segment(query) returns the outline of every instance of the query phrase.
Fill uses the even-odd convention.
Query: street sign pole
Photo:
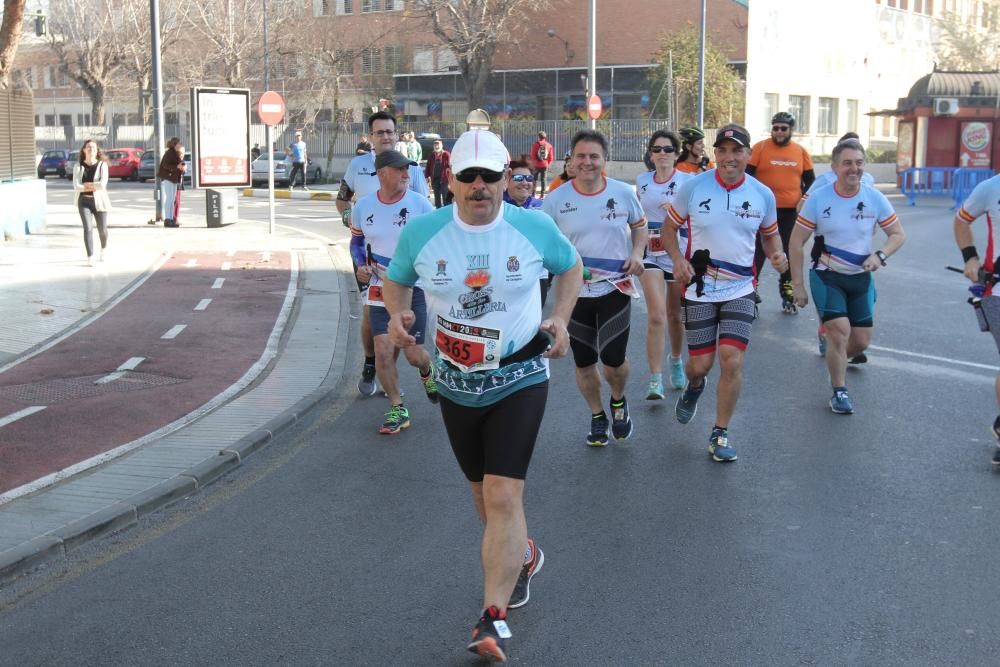
[[[588,65],[588,81],[589,87],[588,96],[588,100],[597,94],[596,63],[596,0],[590,0],[589,5],[589,20]],[[596,129],[596,118],[590,115],[589,126],[590,129]]]
[[[269,218],[268,233],[273,236],[275,232],[275,210],[274,187],[274,154],[271,135],[271,124],[265,125],[265,137],[268,155],[268,202]]]
[[[153,88],[152,97],[155,139],[154,182],[155,220],[159,221],[163,218],[162,203],[160,194],[159,161],[162,160],[165,142],[164,114],[162,84],[161,48],[160,33],[159,7],[158,0],[150,0],[151,63]]]

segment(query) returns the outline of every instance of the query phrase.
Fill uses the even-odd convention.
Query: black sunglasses
[[[660,153],[661,151],[668,154],[677,152],[673,146],[653,146],[649,149],[651,153]]]
[[[471,168],[455,174],[455,178],[460,182],[468,184],[473,183],[480,176],[485,183],[495,183],[503,178],[504,173],[480,168]]]
[[[785,132],[790,130],[791,128],[788,126],[778,126],[776,125],[771,127],[772,131],[778,131]]]

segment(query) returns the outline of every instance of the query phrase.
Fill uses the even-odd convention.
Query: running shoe
[[[528,540],[531,552],[531,558],[523,564],[521,571],[508,605],[508,609],[513,609],[522,607],[528,603],[530,596],[530,592],[529,588],[531,579],[542,567],[544,563],[544,554],[535,544],[530,537]]]
[[[797,308],[794,302],[794,293],[792,285],[790,281],[782,281],[780,285],[780,290],[782,301],[782,309],[785,314],[797,314]]]
[[[653,374],[650,378],[647,393],[646,400],[663,400],[665,397],[662,376],[659,374]]]
[[[698,401],[704,390],[707,385],[707,376],[703,381],[702,386],[694,389],[691,388],[690,381],[684,391],[678,399],[675,405],[675,415],[678,421],[683,424],[687,424],[693,419],[697,412],[697,407]]]
[[[864,352],[863,352],[853,357],[849,360],[849,364],[856,365],[864,364],[868,362],[868,358]]]
[[[995,420],[993,424],[992,431],[995,437],[1000,441],[1000,415]]]
[[[630,417],[626,398],[623,396],[621,400],[617,402],[611,400],[610,404],[612,416],[612,422],[611,427],[613,436],[619,441],[628,439],[632,434],[634,425]]]
[[[376,369],[374,364],[365,364],[363,367],[362,375],[358,383],[358,390],[362,396],[369,397],[375,394],[377,390],[376,375]]]
[[[833,395],[830,400],[830,407],[833,412],[837,414],[853,414],[854,410],[851,400],[846,389],[839,389],[834,391]]]
[[[671,357],[669,361],[670,365],[670,378],[672,387],[679,390],[685,387],[687,378],[686,377],[683,359],[679,357],[675,359]]]
[[[602,447],[608,445],[608,434],[609,422],[606,414],[603,411],[599,414],[592,416],[590,431],[587,437],[587,444],[596,447]]]
[[[723,429],[713,429],[708,450],[713,460],[717,462],[731,462],[737,460],[737,454],[735,448],[729,443],[727,430]]]
[[[439,396],[433,370],[431,370],[426,377],[420,374],[420,378],[428,399],[434,404],[438,403]]]
[[[825,357],[827,346],[826,335],[823,333],[818,333],[819,349],[819,354],[821,357]]]
[[[402,405],[393,405],[385,415],[384,423],[379,427],[379,433],[392,435],[397,434],[403,429],[407,428],[411,425],[408,410]]]
[[[469,651],[485,658],[489,658],[497,662],[506,662],[506,657],[504,651],[506,640],[511,638],[512,634],[507,626],[505,613],[500,611],[495,606],[484,610],[479,621],[473,629],[471,642],[467,646]]]

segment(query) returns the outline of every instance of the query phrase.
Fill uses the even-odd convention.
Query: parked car
[[[159,163],[154,150],[150,150],[143,153],[139,164],[137,177],[140,182],[144,182],[154,179]],[[192,177],[190,164],[191,158],[191,153],[185,153],[184,162],[189,166],[184,175],[184,183],[190,186]]]
[[[158,167],[157,159],[154,150],[143,152],[138,169],[138,179],[141,183],[154,178]]]
[[[55,174],[61,178],[70,178],[72,175],[72,164],[77,154],[73,151],[69,149],[55,149],[46,151],[42,156],[38,164],[37,172],[39,178],[43,179],[49,174]]]
[[[105,154],[108,165],[108,174],[110,178],[120,178],[123,180],[138,180],[138,173],[141,157],[144,151],[137,148],[121,148],[119,149],[110,149]]]
[[[274,151],[275,160],[274,177],[275,184],[286,187],[289,185],[289,180],[292,168],[292,161],[284,151]],[[254,185],[267,183],[268,177],[268,157],[265,153],[251,163],[251,180]],[[308,159],[306,171],[306,183],[313,184],[320,182],[323,176],[321,168],[312,159]]]

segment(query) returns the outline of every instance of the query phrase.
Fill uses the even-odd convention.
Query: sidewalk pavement
[[[299,185],[294,191],[286,187],[275,186],[274,193],[275,199],[318,200],[331,201],[335,200],[339,187],[339,180],[333,183],[316,184],[309,186],[309,190],[303,190]],[[242,195],[246,197],[268,197],[268,191],[267,186],[255,187],[242,189]]]
[[[106,262],[86,266],[81,224],[75,209],[68,205],[51,205],[46,231],[0,245],[0,373],[39,353],[100,317],[139,285],[174,252],[238,250],[290,252],[298,267],[298,288],[285,296],[290,317],[277,323],[259,367],[265,370],[242,391],[223,393],[200,410],[131,444],[137,448],[114,460],[23,495],[24,488],[0,497],[0,582],[7,581],[90,540],[135,523],[139,517],[186,496],[235,467],[332,391],[344,368],[353,285],[347,248],[318,237],[283,229],[269,238],[265,223],[246,221],[215,230],[192,225],[171,230],[147,225],[148,211],[118,206],[112,214]]]

